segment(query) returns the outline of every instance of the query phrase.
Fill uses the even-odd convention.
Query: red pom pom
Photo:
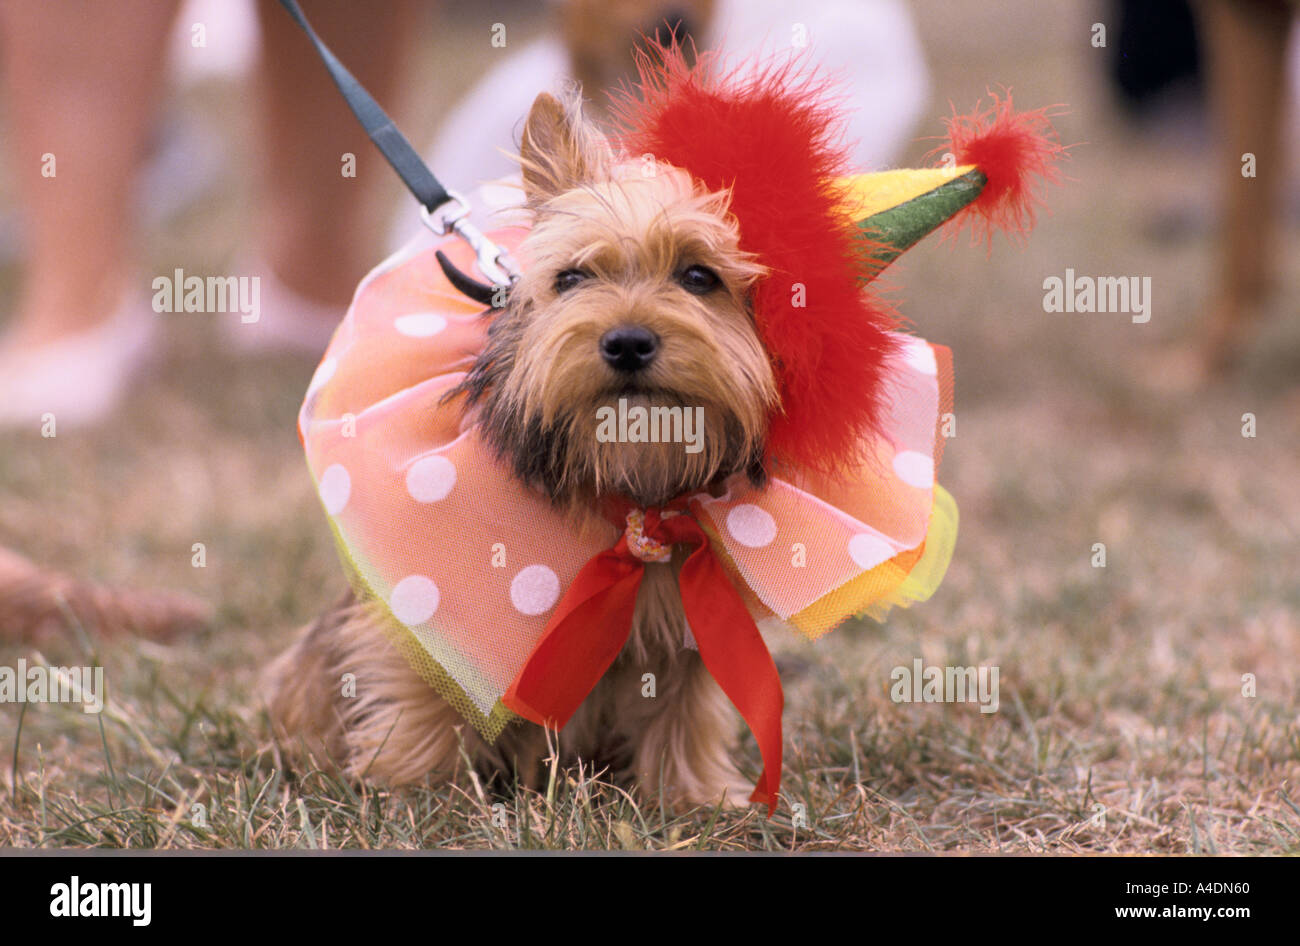
[[[1058,113],[1056,106],[1031,111],[1015,112],[1009,92],[1003,99],[992,93],[992,106],[965,116],[954,115],[945,121],[949,134],[947,147],[959,165],[974,164],[986,175],[987,183],[979,198],[955,217],[955,233],[969,223],[975,242],[991,243],[994,230],[1004,230],[1014,239],[1022,238],[1033,226],[1036,206],[1043,204],[1042,193],[1046,183],[1059,183],[1061,178],[1058,162],[1065,153],[1050,119]]]
[[[678,48],[657,48],[639,58],[640,84],[614,97],[614,111],[624,127],[619,143],[628,155],[646,154],[687,171],[709,190],[731,190],[730,210],[738,222],[741,248],[754,254],[770,272],[756,283],[752,297],[757,328],[772,361],[783,405],[770,420],[769,449],[773,458],[829,471],[860,458],[863,435],[879,429],[885,364],[897,347],[894,312],[865,292],[860,279],[871,269],[870,247],[842,209],[848,200],[835,179],[848,171],[847,152],[841,143],[842,123],[826,81],[790,65],[722,72],[714,55],[701,54],[694,68],[687,64]]]

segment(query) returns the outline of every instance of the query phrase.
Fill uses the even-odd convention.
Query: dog
[[[981,240],[1001,229],[1023,234],[1063,152],[1046,108],[1016,113],[1008,96],[948,122],[955,167],[842,177],[849,164],[840,117],[817,73],[775,63],[753,72],[663,46],[638,60],[640,85],[614,100],[617,139],[608,139],[583,115],[579,97],[535,99],[521,137],[522,186],[532,226],[499,236],[527,265],[507,291],[475,282],[450,257],[472,258],[456,241],[400,254],[368,276],[309,388],[298,423],[312,476],[361,600],[344,599],[270,669],[269,714],[281,740],[321,750],[351,775],[398,784],[451,778],[465,759],[491,784],[537,786],[543,763],[585,761],[648,801],[679,807],[743,802],[745,787],[732,756],[737,711],[753,734],[764,764],[749,798],[773,813],[780,798],[782,690],[779,673],[755,620],[773,616],[812,640],[849,618],[928,599],[946,571],[957,523],[955,503],[933,479],[942,448],[939,417],[952,397],[948,350],[900,333],[894,309],[864,288],[889,261],[945,219],[969,224]],[[657,437],[635,434],[631,412],[660,418]],[[682,419],[679,438],[661,435],[673,412]],[[485,322],[456,292],[488,308]],[[545,725],[559,733],[553,754]]]
[[[671,165],[622,160],[572,96],[564,101],[544,93],[534,101],[522,133],[520,162],[532,227],[522,250],[531,263],[492,320],[486,345],[453,396],[519,480],[543,494],[581,528],[608,497],[626,497],[645,509],[702,490],[718,494],[733,475],[764,483],[768,419],[779,398],[772,363],[757,330],[746,291],[765,269],[741,248],[726,192],[709,192]],[[349,776],[398,785],[447,780],[461,767],[462,752],[485,781],[500,788],[539,785],[549,752],[546,731],[528,721],[512,724],[490,745],[414,670],[392,644],[373,612],[350,595],[310,626],[268,672],[269,713],[280,741],[325,754]],[[731,757],[738,719],[732,706],[687,641],[688,628],[676,579],[686,557],[679,547],[668,562],[647,564],[628,641],[611,667],[557,736],[560,762],[590,762],[646,799],[677,806],[743,804],[749,789]],[[690,453],[679,443],[606,443],[596,436],[598,413],[623,399],[635,407],[704,408],[702,448]],[[641,695],[646,672],[659,681],[656,700]],[[356,697],[340,695],[342,675],[355,674]]]
[[[640,37],[652,37],[654,42],[666,45],[676,45],[685,52],[693,52],[695,40],[703,41],[716,20],[717,0],[567,0],[558,7],[559,31],[568,55],[572,74],[591,102],[599,105],[601,99],[597,92],[613,88],[635,75],[633,47]]]

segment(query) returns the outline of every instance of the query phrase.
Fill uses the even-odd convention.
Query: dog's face
[[[481,429],[522,480],[543,490],[558,505],[573,505],[611,494],[626,496],[642,506],[658,505],[742,471],[761,483],[767,418],[777,399],[773,370],[747,305],[747,290],[763,270],[738,248],[738,234],[726,211],[727,195],[701,192],[681,170],[639,159],[618,165],[604,139],[584,122],[577,108],[544,94],[535,102],[526,124],[521,147],[525,189],[536,220],[522,251],[528,265],[490,329],[489,342],[462,387],[479,413]],[[635,442],[661,432],[679,442]],[[638,431],[637,416],[650,420]]]

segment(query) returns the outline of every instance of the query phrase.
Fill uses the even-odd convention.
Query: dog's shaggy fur
[[[521,253],[529,265],[491,326],[488,345],[456,392],[491,445],[518,476],[576,519],[598,515],[602,498],[619,495],[649,507],[701,489],[716,490],[735,473],[763,483],[768,420],[778,399],[773,367],[756,329],[748,292],[763,270],[740,246],[726,193],[706,192],[681,170],[639,158],[621,162],[603,137],[583,119],[578,104],[541,95],[531,109],[521,143],[524,186],[536,220]],[[544,730],[527,723],[509,726],[494,745],[487,745],[394,649],[369,609],[350,598],[312,625],[270,670],[270,711],[277,730],[289,745],[301,740],[338,761],[350,775],[403,783],[450,776],[459,764],[461,745],[482,774],[534,785],[547,747]],[[736,728],[734,710],[685,639],[688,632],[676,579],[685,555],[678,549],[672,562],[647,565],[627,646],[558,737],[563,760],[588,760],[651,796],[682,804],[743,803],[748,794],[728,754]],[[637,406],[704,407],[704,445],[697,454],[672,443],[605,443],[596,438],[597,410],[622,398]],[[629,326],[650,331],[658,343],[652,361],[636,372],[616,370],[600,350],[607,332]],[[356,697],[339,695],[344,673],[356,674]],[[645,673],[656,675],[656,698],[641,695]]]

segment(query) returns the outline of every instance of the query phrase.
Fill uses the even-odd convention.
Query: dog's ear
[[[522,135],[520,159],[525,193],[530,204],[537,205],[565,191],[597,179],[604,172],[609,160],[609,147],[604,138],[581,114],[581,98],[575,95],[565,104],[545,91],[537,97],[530,110]]]

